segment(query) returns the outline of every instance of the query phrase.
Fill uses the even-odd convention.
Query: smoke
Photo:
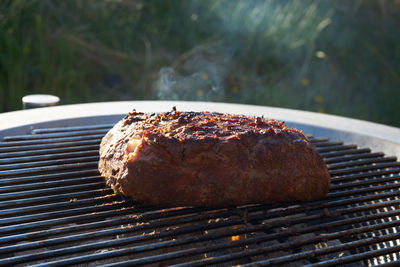
[[[174,65],[161,68],[158,74],[158,78],[153,86],[158,93],[158,98],[163,99],[175,100],[222,101],[224,98],[224,84],[227,74],[227,70],[230,62],[230,58],[223,54],[217,55],[213,47],[212,49],[199,51],[199,49],[192,50],[188,55],[183,55],[184,59],[177,61]]]
[[[276,86],[283,83],[287,88],[292,86],[292,81],[299,83],[308,70],[308,66],[315,49],[315,41],[319,33],[330,23],[325,17],[318,14],[315,4],[311,1],[309,5],[299,1],[282,2],[264,1],[239,1],[221,0],[219,1],[191,1],[183,17],[187,17],[197,28],[193,32],[197,31],[201,34],[207,32],[207,37],[194,43],[192,49],[179,56],[171,65],[162,67],[159,71],[157,80],[153,84],[153,89],[159,99],[182,100],[229,101],[271,105],[288,102],[283,91]],[[270,90],[280,91],[277,93]]]

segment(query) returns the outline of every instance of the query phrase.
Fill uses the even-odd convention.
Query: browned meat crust
[[[326,165],[321,157],[302,133],[296,129],[289,128],[282,122],[256,117],[205,112],[181,112],[175,111],[150,115],[138,112],[131,112],[108,132],[101,142],[99,170],[113,190],[132,197],[139,202],[155,205],[192,206],[206,206],[239,205],[254,203],[272,204],[293,201],[308,201],[324,197],[330,189],[330,179]]]

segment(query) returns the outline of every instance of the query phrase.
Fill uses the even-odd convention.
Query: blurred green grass
[[[16,0],[0,2],[0,113],[20,109],[22,96],[34,93],[46,93],[58,95],[64,104],[88,102],[122,100],[169,99],[220,101],[286,107],[341,115],[400,126],[400,33],[400,0],[358,1],[240,1],[220,0],[216,1],[98,0],[86,1]]]

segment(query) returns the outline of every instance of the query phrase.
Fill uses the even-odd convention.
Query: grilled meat
[[[257,117],[205,112],[181,112],[174,110],[170,112],[150,115],[138,112],[131,112],[108,132],[101,142],[99,170],[114,191],[133,198],[139,202],[153,205],[186,206],[207,206],[240,205],[254,203],[272,204],[293,201],[309,201],[324,197],[330,189],[330,179],[326,165],[321,157],[302,133],[296,129],[287,127],[283,122]]]

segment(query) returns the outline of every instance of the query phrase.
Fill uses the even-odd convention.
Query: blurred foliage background
[[[400,31],[400,0],[274,1],[195,0],[191,1],[133,0],[73,0],[67,1],[45,0],[2,0],[0,4],[0,112],[21,109],[21,97],[28,94],[45,93],[58,95],[64,104],[88,102],[123,100],[166,99],[220,101],[284,107],[330,113],[400,126]]]

